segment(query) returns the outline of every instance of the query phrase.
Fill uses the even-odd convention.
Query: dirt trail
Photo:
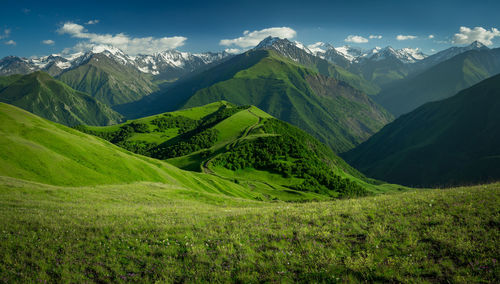
[[[247,111],[254,116],[258,118],[258,121],[254,124],[249,127],[244,131],[242,135],[229,144],[231,147],[235,146],[238,141],[248,136],[249,133],[255,128],[261,124],[262,118],[257,115],[254,113],[249,109]],[[205,173],[215,175],[219,177],[221,177],[209,168],[209,166],[213,159],[214,159],[218,156],[216,154],[215,156],[206,161],[202,164],[202,171]]]

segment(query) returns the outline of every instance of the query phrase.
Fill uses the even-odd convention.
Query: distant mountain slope
[[[386,126],[379,132],[358,147],[342,155],[349,163],[367,175],[382,180],[413,186],[443,186],[478,183],[500,180],[500,75],[497,75],[461,92],[450,98],[436,102],[428,103],[409,113],[402,116]]]
[[[438,52],[419,61],[413,66],[414,72],[421,72],[421,71],[429,68],[458,55],[468,51],[475,50],[488,50],[489,48],[483,44],[477,41],[475,41],[469,45],[465,46],[454,46],[444,50]]]
[[[495,49],[484,49],[467,51],[438,64],[417,75],[395,82],[380,92],[374,99],[392,113],[396,116],[409,112],[421,105],[427,102],[439,100],[452,96],[461,90],[471,86],[478,82],[496,74],[500,73],[500,48]]]
[[[85,124],[98,125],[108,125],[117,123],[122,120],[122,116],[107,106],[84,93],[74,90],[65,84],[56,80],[46,73],[38,71],[27,75],[16,75],[0,77],[0,101],[15,105],[26,110],[50,120],[67,125]]]
[[[337,151],[344,151],[353,147],[367,138],[392,119],[392,116],[365,95],[352,87],[347,83],[323,76],[290,60],[279,55],[272,50],[258,49],[235,57],[189,80],[180,83],[168,90],[162,96],[148,97],[140,102],[114,108],[128,117],[137,117],[155,114],[170,110],[179,102],[185,108],[203,105],[222,100],[241,105],[255,105],[277,118],[288,122],[308,132]],[[137,113],[139,109],[147,112]]]
[[[236,106],[224,101],[203,106],[147,117],[108,127],[96,127],[80,126],[76,128],[84,132],[98,136],[136,153],[160,159],[164,159],[181,168],[196,171],[200,171],[230,179],[270,184],[273,188],[285,191],[295,190],[298,198],[304,194],[314,193],[332,197],[366,194],[370,191],[383,190],[348,165],[330,149],[302,130],[274,118],[256,107],[250,106]]]
[[[84,63],[73,69],[66,71],[59,76],[57,78],[77,90],[90,94],[99,101],[111,106],[134,101],[157,90],[157,86],[153,84],[148,76],[140,72],[132,65],[115,60],[104,54],[98,53],[96,54],[90,53],[88,58],[84,59]]]

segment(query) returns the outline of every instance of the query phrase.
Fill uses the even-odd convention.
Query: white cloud
[[[229,49],[225,49],[225,52],[232,54],[238,54],[243,52],[243,50],[242,49],[234,48],[227,48]]]
[[[369,40],[361,36],[355,35],[350,35],[343,41],[347,42],[360,43],[367,43],[368,41]]]
[[[56,43],[52,40],[48,39],[49,40],[43,40],[42,43],[48,45],[52,45]]]
[[[15,41],[11,40],[8,41],[4,43],[7,45],[11,45],[15,46],[17,43]]]
[[[4,30],[3,34],[0,34],[0,39],[7,38],[10,36],[11,30],[12,29],[4,29]]]
[[[429,39],[433,39],[435,36],[432,34],[431,33],[428,37]]]
[[[372,39],[382,39],[382,35],[370,35],[369,38]]]
[[[497,28],[492,28],[489,30],[485,29],[482,27],[476,27],[472,29],[467,27],[461,26],[458,33],[456,33],[452,41],[455,44],[469,44],[475,41],[478,41],[486,45],[491,45],[493,44],[492,40],[496,37],[500,37],[500,32]]]
[[[99,23],[99,20],[95,19],[96,20],[90,20],[87,22],[86,23],[87,25],[91,25]]]
[[[89,33],[83,26],[71,22],[67,22],[62,27],[57,30],[58,33],[63,34],[68,34],[75,38],[86,39],[91,43],[96,44],[100,44],[111,45],[119,48],[129,55],[135,55],[140,53],[145,54],[149,54],[175,48],[182,46],[187,39],[186,37],[179,36],[156,38],[152,37],[134,38],[122,33],[113,35],[111,34],[103,34]]]
[[[247,48],[252,47],[257,45],[264,39],[269,36],[283,38],[292,39],[297,35],[296,31],[288,27],[271,27],[273,28],[268,28],[251,32],[247,30],[243,32],[243,36],[238,38],[230,39],[224,39],[219,42],[220,45],[227,46],[233,46],[231,45],[237,46],[241,48]]]
[[[399,41],[408,40],[416,39],[417,37],[418,36],[408,35],[397,35],[396,39]]]

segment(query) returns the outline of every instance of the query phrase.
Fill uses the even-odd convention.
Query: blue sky
[[[268,34],[289,36],[307,45],[320,41],[339,46],[347,44],[367,48],[390,45],[396,48],[408,47],[419,48],[426,53],[431,53],[456,45],[466,44],[477,38],[492,47],[500,47],[500,20],[498,16],[500,1],[311,1],[188,1],[137,1],[130,3],[123,1],[58,1],[19,1],[3,0],[0,15],[0,57],[11,55],[23,56],[42,55],[61,52],[65,49],[69,52],[85,48],[90,44],[116,43],[128,53],[145,53],[173,47],[183,51],[197,52],[229,49],[244,50],[257,39]]]

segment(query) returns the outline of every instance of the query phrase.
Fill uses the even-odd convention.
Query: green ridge
[[[98,136],[136,153],[160,159],[164,159],[180,168],[193,171],[200,171],[242,183],[251,182],[264,183],[281,191],[296,192],[298,199],[305,193],[314,193],[329,197],[341,197],[353,195],[364,195],[376,192],[383,192],[394,189],[398,186],[384,185],[366,178],[348,165],[330,149],[305,132],[293,126],[278,120],[258,108],[251,106],[239,107],[224,101],[202,106],[129,121],[124,124],[106,127],[96,127],[80,126],[76,129]],[[193,116],[194,112],[203,115]]]

